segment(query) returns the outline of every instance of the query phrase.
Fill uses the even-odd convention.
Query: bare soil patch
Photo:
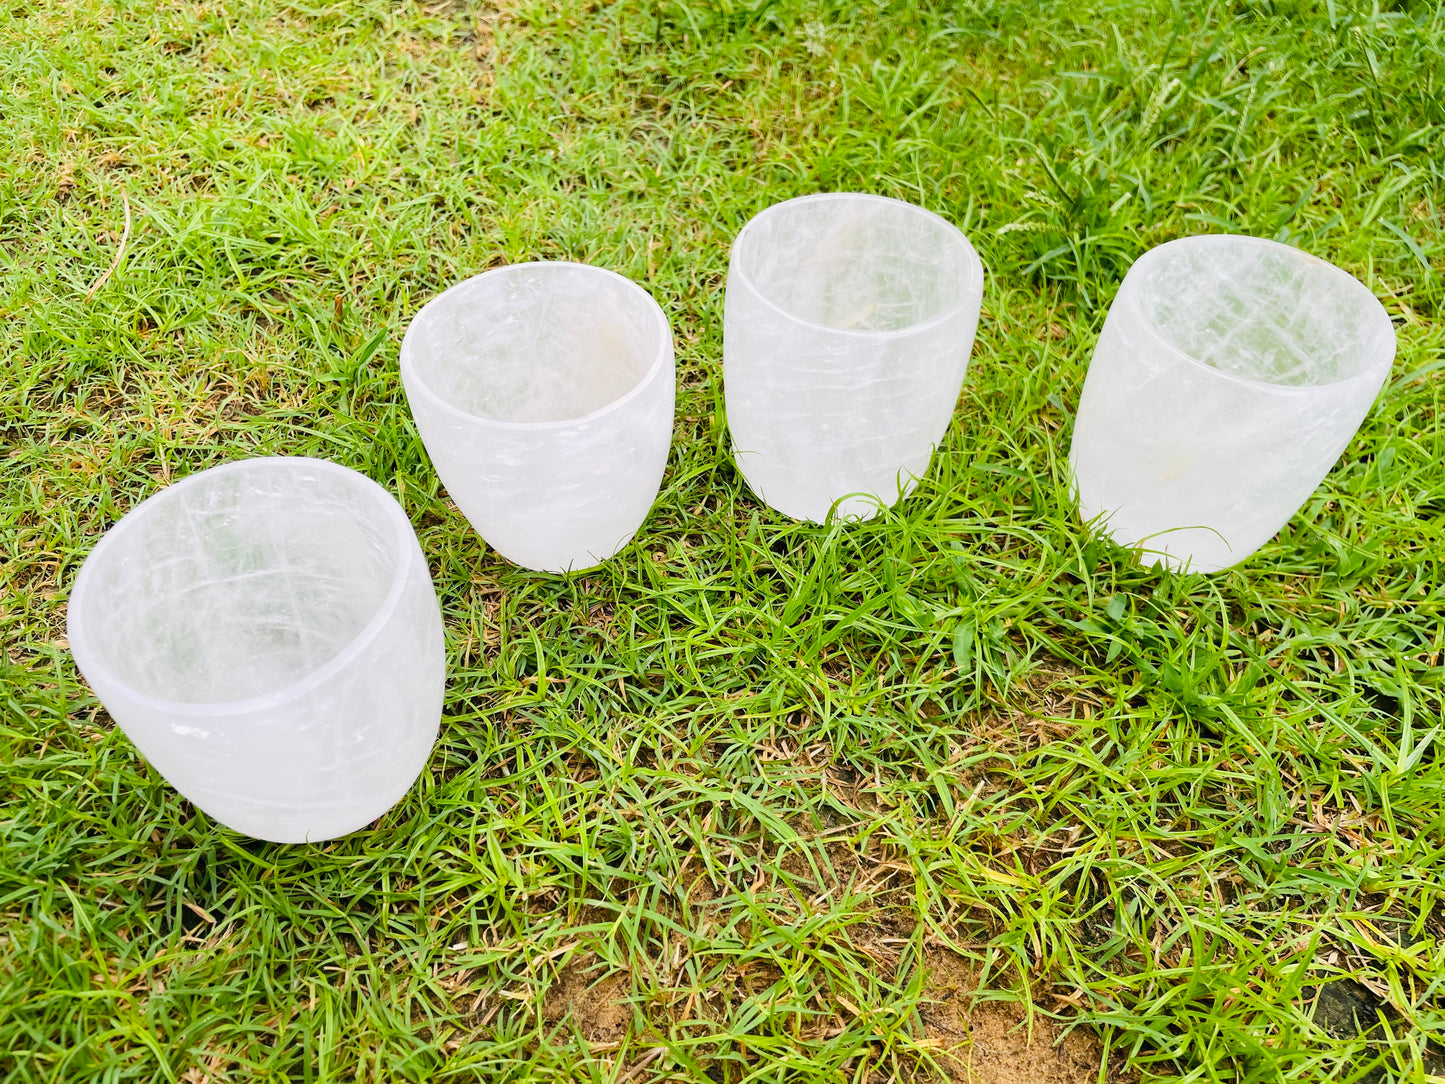
[[[620,1041],[626,1035],[633,1018],[632,1005],[626,1000],[630,990],[628,976],[621,972],[604,975],[593,957],[583,955],[562,966],[558,980],[548,989],[543,1004],[543,1017],[551,1023],[559,1023],[569,1016],[588,1043],[611,1043]]]
[[[1036,1015],[1030,1027],[1022,1007],[1011,1003],[976,1000],[977,973],[968,962],[944,948],[930,949],[927,956],[928,977],[924,995],[931,1004],[921,1012],[927,1038],[940,1046],[939,1063],[948,1071],[951,1084],[1098,1084],[1105,1051],[1097,1037],[1082,1028],[1066,1033],[1051,1020]],[[1123,1079],[1111,1070],[1104,1078],[1111,1081]]]

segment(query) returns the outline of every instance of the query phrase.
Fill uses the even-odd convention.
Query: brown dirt
[[[977,990],[976,973],[967,962],[946,949],[928,950],[929,975],[925,995],[933,1004],[921,1012],[927,1037],[938,1051],[938,1058],[953,1084],[1098,1084],[1104,1054],[1102,1045],[1095,1036],[1078,1028],[1064,1036],[1062,1029],[1046,1018],[1036,1014],[1031,1031],[1022,1008],[1012,1003],[976,1001],[970,996]],[[1119,1076],[1111,1070],[1104,1079],[1119,1080]]]
[[[617,1043],[626,1035],[633,1018],[632,1005],[626,1000],[631,991],[626,973],[618,972],[599,976],[600,967],[591,956],[582,956],[570,961],[561,969],[558,979],[547,991],[543,1004],[543,1017],[553,1023],[560,1022],[569,1015],[582,1035],[591,1043]]]
[[[1064,1035],[1060,1027],[1045,1017],[1035,1016],[1031,1033],[1022,1009],[1013,1003],[976,1001],[977,973],[968,962],[945,948],[931,948],[927,955],[928,976],[924,994],[930,1004],[921,1011],[927,1041],[949,1084],[1098,1084],[1104,1053],[1098,1038],[1081,1028]],[[565,964],[544,998],[543,1015],[551,1023],[571,1022],[588,1042],[597,1045],[620,1043],[633,1022],[629,977],[620,971],[605,975],[595,957],[584,954]],[[877,947],[881,969],[891,971],[887,950]],[[1124,1079],[1111,1070],[1103,1076],[1112,1082]]]

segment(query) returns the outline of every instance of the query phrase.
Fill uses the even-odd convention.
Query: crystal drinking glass
[[[193,474],[139,504],[108,531],[85,560],[69,599],[68,634],[75,660],[101,702],[151,765],[185,797],[222,824],[256,838],[287,843],[324,840],[350,833],[380,816],[403,796],[421,772],[439,730],[445,666],[442,624],[436,595],[418,541],[402,508],[381,486],[355,471],[316,459],[280,457],[239,461]]]
[[[792,199],[766,209],[745,225],[732,246],[725,301],[724,378],[727,415],[738,467],[757,496],[792,518],[823,522],[834,508],[842,516],[867,518],[909,494],[925,471],[953,416],[975,334],[982,300],[983,267],[971,244],[955,226],[935,214],[902,201],[863,194],[823,194]]]
[[[410,409],[438,475],[465,516],[488,544],[513,563],[536,570],[567,573],[597,566],[626,545],[646,517],[658,491],[670,447],[674,402],[674,358],[671,331],[663,311],[648,293],[630,280],[601,268],[566,262],[538,262],[499,267],[457,284],[426,304],[410,324],[401,349],[401,373]]]
[[[1070,459],[1081,519],[1101,522],[1106,533],[1154,563],[1209,573],[1242,562],[1274,535],[1305,502],[1344,450],[1378,394],[1395,354],[1395,334],[1385,309],[1364,285],[1344,271],[1294,248],[1257,238],[1211,234],[1158,245],[1133,263],[1111,306],[1090,365],[1074,428]]]

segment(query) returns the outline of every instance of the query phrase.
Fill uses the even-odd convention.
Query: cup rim
[[[108,529],[87,555],[67,597],[67,635],[73,657],[88,681],[93,673],[106,682],[123,687],[130,699],[150,709],[195,718],[210,718],[244,714],[272,708],[293,700],[314,689],[352,662],[377,636],[399,607],[411,572],[409,541],[415,541],[415,533],[401,505],[385,488],[365,474],[329,460],[303,456],[261,456],[225,463],[198,471],[162,489],[136,504]],[[372,496],[395,532],[396,558],[389,590],[369,620],[345,646],[323,664],[287,685],[264,693],[233,700],[210,702],[177,700],[151,695],[117,674],[90,645],[82,607],[74,603],[83,597],[107,550],[163,502],[172,500],[177,492],[200,485],[222,473],[276,470],[282,465],[295,465],[328,472]]]
[[[1221,233],[1191,235],[1172,239],[1150,248],[1138,257],[1130,267],[1115,297],[1115,304],[1123,302],[1138,319],[1139,323],[1160,348],[1210,376],[1255,388],[1280,393],[1301,395],[1381,378],[1393,364],[1396,348],[1394,326],[1383,304],[1366,285],[1353,275],[1329,261],[1291,245],[1250,235]],[[1207,364],[1166,337],[1143,307],[1140,288],[1124,289],[1131,277],[1140,272],[1140,283],[1153,272],[1153,265],[1165,258],[1164,251],[1175,247],[1220,246],[1227,244],[1242,245],[1286,253],[1289,259],[1316,266],[1332,277],[1344,283],[1347,290],[1362,298],[1366,317],[1379,325],[1379,330],[1388,336],[1390,349],[1352,375],[1326,382],[1305,384],[1283,384],[1229,372]]]
[[[915,334],[946,322],[968,307],[975,283],[981,289],[984,277],[984,268],[978,253],[961,228],[941,215],[917,204],[897,198],[861,192],[823,192],[795,197],[772,204],[750,218],[737,233],[729,249],[729,272],[736,271],[738,280],[750,293],[767,307],[792,323],[834,334],[863,339],[891,339]],[[891,204],[904,207],[916,215],[926,217],[945,227],[948,235],[961,245],[969,277],[955,302],[927,318],[899,328],[883,329],[842,328],[800,317],[781,306],[760,290],[738,258],[740,248],[755,225],[784,208],[804,203],[825,201]]]
[[[672,349],[672,330],[667,315],[650,291],[625,275],[596,265],[567,260],[536,260],[493,267],[455,283],[426,302],[410,320],[399,353],[399,365],[405,391],[410,395],[414,389],[450,415],[470,422],[512,431],[558,431],[589,423],[621,408],[640,395],[659,378]],[[655,319],[660,332],[657,350],[646,372],[623,394],[591,412],[570,418],[544,421],[512,421],[493,418],[460,408],[436,392],[422,376],[413,360],[412,335],[429,310],[452,294],[491,276],[499,277],[526,268],[577,268],[616,280],[645,299],[646,306]]]

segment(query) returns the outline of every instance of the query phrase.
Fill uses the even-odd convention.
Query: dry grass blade
[[[133,223],[131,206],[126,191],[122,188],[121,192],[124,208],[124,223],[123,232],[110,265],[94,282],[85,295],[85,301],[91,300],[94,296],[110,278],[120,265],[125,253],[131,236]]]

